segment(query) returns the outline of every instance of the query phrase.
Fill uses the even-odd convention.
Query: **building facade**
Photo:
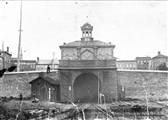
[[[0,69],[7,68],[9,68],[11,65],[11,56],[13,56],[9,53],[9,49],[7,46],[7,51],[0,51]]]
[[[135,60],[120,60],[116,61],[117,69],[123,69],[134,70],[138,69],[136,70],[159,70],[161,66],[164,67],[163,70],[167,70],[168,68],[168,56],[164,55],[159,52],[158,51],[158,55],[152,58],[150,57],[136,57]]]
[[[48,59],[46,60],[37,58],[36,69],[38,71],[48,70],[47,69],[48,64],[51,70],[57,70],[58,68],[59,61],[57,59],[53,59],[49,60]]]
[[[59,62],[59,78],[61,82],[61,101],[86,102],[100,102],[101,96],[100,98],[100,94],[105,96],[107,102],[120,99],[122,93],[121,92],[121,88],[120,83],[117,78],[116,63],[116,59],[113,55],[113,51],[115,47],[114,45],[97,40],[94,40],[92,36],[92,32],[93,28],[89,23],[85,23],[81,28],[82,33],[82,37],[81,40],[68,43],[64,43],[61,47],[60,45],[61,53],[61,59]]]
[[[35,71],[36,69],[36,60],[20,60],[20,71]],[[12,58],[11,61],[11,65],[16,65],[17,67],[17,58]],[[15,69],[15,71],[16,71],[16,70]]]
[[[168,56],[162,54],[160,53],[162,52],[158,51],[158,55],[152,58],[152,64],[151,68],[154,70],[158,70],[158,68],[160,65],[165,63],[168,68]]]
[[[120,61],[116,61],[117,69],[122,69],[135,70],[137,69],[137,64],[136,60],[118,60]]]
[[[137,69],[142,70],[147,70],[151,69],[151,57],[136,57]]]

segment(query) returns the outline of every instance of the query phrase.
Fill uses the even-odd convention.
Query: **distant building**
[[[37,58],[36,69],[37,70],[47,70],[47,67],[49,64],[50,70],[56,70],[58,67],[59,61],[56,59],[52,60],[54,59],[50,60],[46,60]]]
[[[20,60],[20,71],[32,71],[36,70],[36,60]],[[11,64],[18,66],[17,65],[17,58],[12,58],[11,60]]]
[[[9,47],[7,47],[7,51],[0,51],[0,69],[6,68],[10,67],[11,63],[11,56],[12,56],[9,52]]]
[[[162,54],[160,53],[162,52],[158,51],[158,55],[152,58],[152,64],[151,68],[155,70],[157,70],[158,66],[164,63],[168,66],[168,56]]]
[[[134,69],[143,70],[156,70],[160,69],[158,68],[162,63],[162,65],[165,64],[168,68],[168,56],[161,54],[160,51],[159,51],[157,56],[156,56],[152,58],[147,56],[148,57],[136,57],[135,60],[120,60],[116,61],[117,70],[118,69],[123,69],[136,70]]]
[[[144,70],[149,70],[151,65],[151,57],[136,57],[137,69]]]
[[[120,61],[116,61],[117,70],[118,69],[126,69],[133,70],[137,69],[137,65],[136,60],[118,60]]]
[[[39,57],[36,62],[36,60],[25,60],[21,59],[20,62],[20,71],[31,71],[40,70],[38,71],[43,70],[47,70],[47,66],[49,65],[50,66],[50,70],[56,70],[58,67],[59,61],[57,60],[39,60]],[[17,65],[17,58],[12,58],[11,60],[11,64],[14,65],[18,66]]]

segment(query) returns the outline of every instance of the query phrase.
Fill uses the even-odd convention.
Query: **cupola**
[[[94,27],[90,25],[92,24],[86,23],[82,26],[81,25],[82,36],[81,40],[84,41],[93,41],[92,34],[93,28]]]

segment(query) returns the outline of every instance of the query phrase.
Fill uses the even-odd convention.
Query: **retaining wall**
[[[118,79],[123,87],[123,91],[125,87],[125,97],[134,98],[145,98],[146,92],[148,96],[148,97],[156,99],[163,99],[168,98],[168,71],[158,71],[140,70],[119,70],[117,71]],[[16,73],[18,72],[7,73],[1,78],[0,79],[0,96],[17,96],[21,93],[23,93],[24,96],[29,96],[31,92],[31,87],[29,83],[32,80],[38,77],[41,72],[39,71],[33,71],[29,72],[22,72]],[[58,75],[57,71],[51,71],[53,72],[49,73],[49,76],[54,79],[58,79]]]

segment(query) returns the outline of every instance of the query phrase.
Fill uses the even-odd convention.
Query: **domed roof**
[[[93,30],[93,26],[90,25],[92,24],[86,23],[82,26],[81,27],[82,32],[84,30]]]
[[[59,47],[77,47],[90,46],[94,46],[97,47],[95,46],[100,47],[98,46],[106,47],[113,46],[113,47],[115,46],[110,43],[106,43],[98,40],[93,40],[95,41],[76,41],[65,44]]]

